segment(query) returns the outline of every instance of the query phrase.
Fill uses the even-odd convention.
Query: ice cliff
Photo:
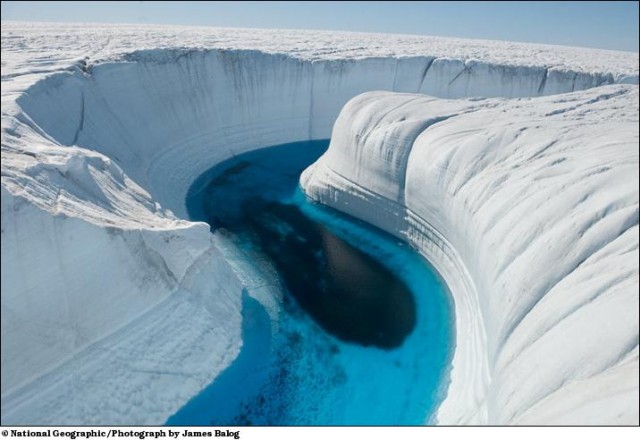
[[[434,264],[450,286],[456,305],[457,345],[448,397],[439,410],[440,420],[449,423],[487,422],[501,424],[633,424],[638,418],[638,87],[609,86],[583,92],[544,98],[513,100],[445,100],[416,95],[373,92],[354,97],[344,108],[335,125],[329,151],[302,175],[301,182],[306,193],[315,199],[390,231],[410,242]]]
[[[2,423],[161,423],[231,364],[241,349],[242,312],[251,294],[234,267],[222,255],[206,224],[187,222],[184,201],[189,186],[203,171],[235,154],[275,144],[328,137],[341,107],[352,97],[371,90],[422,93],[442,98],[543,96],[638,80],[638,54],[510,43],[392,35],[227,29],[2,23]],[[572,94],[521,100],[487,99],[446,100],[410,95],[364,95],[349,103],[337,123],[330,152],[304,178],[309,194],[405,237],[431,259],[447,280],[456,302],[457,346],[450,393],[437,416],[442,423],[632,422],[637,420],[638,332],[637,297],[638,177],[637,86],[609,86]],[[587,399],[593,406],[577,408]]]

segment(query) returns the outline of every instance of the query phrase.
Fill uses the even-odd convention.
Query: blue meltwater
[[[243,294],[243,345],[239,355],[227,369],[167,421],[168,425],[419,425],[432,422],[435,410],[445,395],[454,340],[453,306],[443,281],[419,254],[397,239],[362,222],[308,201],[298,189],[299,174],[325,151],[329,141],[309,141],[270,147],[232,158],[203,174],[192,186],[186,203],[192,220],[206,221],[229,259],[250,280]],[[271,302],[277,305],[275,313],[263,304]]]

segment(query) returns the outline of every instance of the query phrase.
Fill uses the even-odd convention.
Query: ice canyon
[[[186,198],[197,179],[218,164],[271,146],[331,139],[327,151],[301,174],[298,195],[382,229],[426,259],[444,281],[452,304],[454,344],[441,402],[421,423],[460,424],[638,424],[638,143],[638,54],[531,44],[398,35],[154,26],[3,23],[2,32],[2,424],[163,424],[242,359],[249,364],[266,355],[278,326],[281,300],[253,276],[246,258],[204,222],[190,219]]]

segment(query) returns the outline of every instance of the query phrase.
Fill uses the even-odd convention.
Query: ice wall
[[[334,127],[330,149],[301,176],[301,183],[308,196],[376,225],[409,241],[429,259],[446,279],[456,303],[457,344],[449,393],[437,415],[441,423],[544,424],[638,424],[638,87],[610,86],[556,97],[518,100],[445,100],[415,95],[372,92],[355,97],[344,107]]]
[[[184,201],[187,190],[196,177],[213,165],[235,154],[270,145],[302,140],[328,138],[340,108],[352,97],[365,91],[382,90],[429,94],[440,97],[485,96],[517,97],[566,92],[614,82],[614,75],[588,72],[564,72],[538,67],[492,65],[473,61],[427,57],[399,58],[375,58],[308,61],[289,56],[242,50],[151,50],[125,55],[123,62],[96,65],[89,70],[57,75],[39,82],[16,101],[37,126],[62,145],[76,145],[100,152],[118,163],[130,178],[150,192],[154,200],[185,219]]]
[[[108,158],[92,151],[56,146],[14,120],[6,119],[2,142],[15,141],[3,151],[2,203],[2,424],[158,424],[231,364],[241,347],[242,285],[212,242],[208,226],[179,220],[158,206]]]
[[[187,222],[184,201],[189,186],[203,171],[235,154],[280,143],[328,137],[340,108],[356,94],[374,89],[426,93],[444,97],[475,96],[518,97],[564,92],[616,82],[637,82],[637,56],[597,51],[582,55],[585,50],[519,45],[506,47],[494,42],[466,42],[464,46],[453,40],[399,38],[354,34],[219,30],[208,31],[150,28],[5,24],[3,28],[2,155],[2,423],[160,423],[232,363],[242,344],[240,339],[243,286],[210,239],[206,225]],[[458,306],[457,319],[475,319],[482,328],[472,303]],[[489,369],[470,365],[470,374],[477,374],[481,395]],[[453,291],[459,286],[471,277],[449,283]],[[393,171],[396,177],[405,173],[401,163]],[[484,409],[473,420],[488,421]],[[451,267],[461,264],[459,259],[450,258]]]

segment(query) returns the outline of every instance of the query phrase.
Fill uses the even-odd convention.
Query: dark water
[[[274,181],[273,173],[257,157],[245,157],[241,160],[235,159],[216,168],[220,172],[203,185],[204,195],[200,215],[215,229],[224,228],[248,240],[270,259],[287,287],[287,293],[292,295],[300,307],[326,331],[345,341],[384,348],[398,347],[415,327],[416,318],[415,303],[412,293],[405,284],[378,261],[337,236],[326,227],[310,218],[295,204],[280,201],[284,194]],[[286,150],[298,148],[294,145],[276,147],[280,152],[269,151],[273,157],[286,157],[292,168],[291,172],[279,175],[276,179],[289,181],[289,190],[295,188],[295,183],[306,162],[296,166],[296,159],[302,160],[301,153],[286,154]],[[229,195],[241,192],[238,198],[230,198],[237,203],[231,202]],[[254,156],[265,153],[257,151]]]
[[[288,290],[308,314],[324,329],[342,340],[386,348],[398,347],[415,326],[416,315],[414,298],[406,285],[375,259],[347,243],[318,223],[310,220],[297,206],[273,202],[263,205],[258,214],[247,219],[247,225],[256,236],[261,250],[270,257],[284,281]]]

